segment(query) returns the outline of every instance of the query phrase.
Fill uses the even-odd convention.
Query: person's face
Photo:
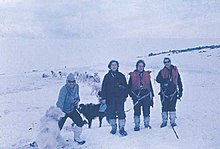
[[[116,62],[112,62],[111,67],[110,67],[112,71],[116,71],[118,68],[118,66]]]
[[[141,72],[144,70],[144,64],[143,63],[139,63],[137,67],[138,71]]]
[[[68,85],[71,89],[74,88],[75,83],[77,82],[75,81],[68,81]]]
[[[164,64],[166,68],[170,68],[171,64],[172,63],[168,61],[166,62],[165,60]]]

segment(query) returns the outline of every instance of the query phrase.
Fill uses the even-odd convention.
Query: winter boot
[[[149,124],[150,120],[150,116],[146,116],[145,118],[144,116],[144,124],[145,128],[147,128],[151,129],[152,128]]]
[[[168,112],[162,112],[162,125],[161,123],[160,128],[162,128],[166,126],[167,126],[168,114]]]
[[[140,116],[134,116],[134,122],[135,124],[134,131],[139,131],[140,129]]]
[[[169,112],[170,123],[172,127],[178,126],[177,125],[175,122],[176,116],[176,112],[174,111],[170,111],[172,112]]]
[[[111,124],[112,130],[109,132],[112,134],[116,134],[117,128],[116,119],[110,119],[109,122],[110,126]]]
[[[125,125],[125,119],[120,119],[118,120],[119,122],[119,133],[123,136],[127,136],[127,133],[124,129]]]
[[[86,141],[81,139],[81,136],[80,138],[82,131],[82,127],[75,126],[74,131],[74,141],[81,145],[85,143]]]

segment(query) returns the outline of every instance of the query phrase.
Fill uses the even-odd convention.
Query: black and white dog
[[[88,127],[91,128],[92,120],[96,118],[97,116],[99,119],[99,127],[103,126],[102,125],[102,119],[106,116],[107,118],[107,110],[103,111],[100,111],[100,109],[101,103],[97,104],[90,103],[88,104],[80,104],[78,110],[88,121]],[[107,120],[108,122],[108,119]]]

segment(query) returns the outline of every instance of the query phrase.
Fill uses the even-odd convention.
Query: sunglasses
[[[69,81],[68,79],[68,83],[75,83],[77,81],[73,80],[75,81]]]
[[[165,61],[164,64],[169,63],[171,62],[169,61]]]

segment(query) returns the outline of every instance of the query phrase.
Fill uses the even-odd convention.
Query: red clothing
[[[151,77],[150,75],[151,71],[143,71],[143,75],[141,80],[140,76],[140,72],[136,70],[135,71],[130,73],[131,78],[132,82],[132,90],[135,91],[135,90],[139,90],[142,83],[143,89],[148,89],[146,90],[150,91],[150,87]]]
[[[171,77],[174,84],[177,85],[178,75],[179,74],[178,70],[176,66],[174,66],[171,71],[171,75],[173,75]],[[161,70],[161,74],[164,79],[169,79],[169,69],[165,67]]]

